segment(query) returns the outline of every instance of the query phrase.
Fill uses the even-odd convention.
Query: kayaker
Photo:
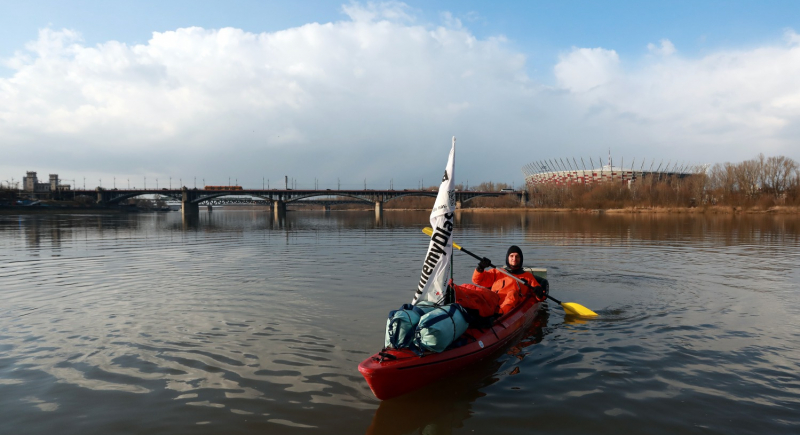
[[[525,281],[528,285],[522,284],[496,269],[484,270],[492,264],[488,258],[484,257],[479,263],[473,274],[473,282],[478,285],[489,288],[500,296],[500,304],[499,313],[504,314],[510,311],[520,303],[530,294],[535,292],[539,298],[544,298],[544,289],[531,272],[525,271],[523,267],[523,255],[521,250],[517,245],[513,245],[507,250],[505,270],[521,280]]]

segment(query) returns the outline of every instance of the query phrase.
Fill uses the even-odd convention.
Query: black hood
[[[505,258],[505,262],[507,269],[513,273],[517,273],[521,272],[524,262],[524,258],[521,250],[517,245],[513,245],[508,248],[508,250]],[[508,262],[508,258],[511,253],[515,253],[519,254],[520,258],[520,264],[517,269],[513,269]]]

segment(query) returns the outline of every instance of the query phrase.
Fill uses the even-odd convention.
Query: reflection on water
[[[386,312],[410,300],[427,240],[419,229],[427,225],[427,213],[386,211],[377,220],[373,212],[290,212],[279,221],[264,211],[215,211],[186,220],[179,214],[0,216],[0,430],[4,433],[84,433],[306,433],[311,430],[378,433],[529,432],[637,432],[646,423],[650,433],[751,432],[788,433],[800,427],[800,364],[799,301],[800,219],[790,216],[595,215],[514,213],[457,213],[456,242],[499,263],[510,243],[523,247],[526,265],[547,267],[553,296],[590,307],[601,315],[593,320],[570,318],[553,304],[517,344],[467,372],[407,396],[378,403],[355,368],[358,362],[381,347]],[[468,281],[475,264],[472,258],[456,253],[454,272],[457,281]]]

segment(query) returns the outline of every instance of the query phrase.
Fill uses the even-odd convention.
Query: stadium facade
[[[617,182],[628,185],[645,179],[658,180],[671,177],[676,178],[683,178],[705,170],[705,166],[694,165],[668,161],[665,166],[663,160],[656,165],[656,160],[652,158],[647,166],[647,159],[642,159],[640,164],[634,158],[628,167],[624,166],[624,159],[620,159],[620,165],[615,167],[609,153],[608,164],[596,167],[592,158],[588,159],[589,164],[588,168],[584,159],[564,159],[560,158],[535,161],[523,166],[522,171],[525,176],[526,184],[532,186],[546,184],[554,185],[583,184],[589,184],[601,182]],[[597,165],[601,165],[602,160],[598,159]]]

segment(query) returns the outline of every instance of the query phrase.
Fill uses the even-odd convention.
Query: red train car
[[[243,190],[242,186],[206,186],[205,185],[204,190],[228,191],[241,191]]]

